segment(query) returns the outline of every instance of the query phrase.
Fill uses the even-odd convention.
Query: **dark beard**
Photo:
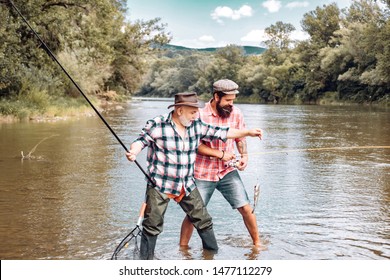
[[[224,106],[220,106],[220,101],[216,103],[216,107],[218,114],[221,118],[228,118],[230,115],[233,109],[233,106],[229,105]]]

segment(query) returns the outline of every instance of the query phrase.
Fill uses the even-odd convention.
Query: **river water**
[[[240,173],[252,200],[254,186],[258,181],[262,188],[256,212],[262,245],[259,251],[252,247],[250,238],[238,212],[232,209],[219,193],[215,193],[208,207],[213,219],[220,252],[212,257],[202,252],[200,238],[195,233],[187,250],[178,250],[180,225],[185,213],[172,201],[166,214],[164,229],[158,240],[155,256],[159,259],[238,259],[291,260],[347,259],[351,260],[390,259],[390,110],[365,107],[289,106],[279,105],[238,105],[244,113],[248,127],[259,127],[265,130],[264,140],[248,139],[250,157],[248,169]],[[123,150],[98,117],[54,122],[1,124],[0,135],[0,226],[0,259],[109,259],[118,243],[136,224],[139,209],[144,198],[145,178],[136,165],[127,161]],[[124,143],[130,144],[148,119],[166,111],[170,101],[146,101],[138,100],[128,104],[124,110],[112,111],[105,117]],[[132,258],[134,250],[131,246],[123,251],[122,258]],[[21,160],[21,151],[26,155],[41,141],[31,154],[32,159]],[[146,154],[144,150],[137,158],[144,168]]]

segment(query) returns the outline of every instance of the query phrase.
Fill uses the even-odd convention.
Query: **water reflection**
[[[262,245],[259,249],[254,249],[239,213],[231,208],[219,193],[215,193],[209,204],[209,210],[213,218],[220,249],[218,254],[210,256],[202,250],[200,238],[194,233],[189,248],[179,248],[179,228],[185,213],[172,201],[167,210],[164,231],[158,239],[155,256],[161,259],[390,259],[390,150],[370,148],[308,151],[304,149],[327,147],[388,146],[390,137],[390,114],[385,110],[360,107],[341,107],[240,105],[245,114],[248,127],[260,127],[266,130],[264,141],[248,139],[250,157],[248,169],[240,174],[252,199],[254,186],[259,180],[261,187],[260,201],[256,209]],[[0,140],[1,147],[0,160],[1,177],[0,220],[2,226],[0,230],[0,256],[4,259],[109,259],[118,243],[135,226],[144,195],[145,181],[137,166],[127,161],[122,148],[97,117],[53,123],[40,123],[2,124]],[[170,102],[139,101],[128,105],[125,111],[112,112],[106,118],[125,144],[130,144],[148,119],[166,110]],[[37,159],[20,161],[20,151],[28,151],[44,138],[54,134],[59,135],[40,144],[34,154]],[[133,250],[129,249],[123,256],[134,259]],[[145,167],[145,151],[137,159]]]

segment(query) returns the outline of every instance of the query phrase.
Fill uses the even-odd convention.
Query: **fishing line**
[[[59,66],[77,89],[99,117],[103,122],[112,134],[122,146],[126,152],[130,152],[108,123],[100,113],[95,107],[86,95],[81,88],[66,70],[59,61],[39,35],[32,27],[27,20],[11,0],[6,1],[11,4],[14,9],[23,20],[33,33],[38,39],[48,54]],[[139,163],[135,160],[134,162],[151,183],[154,185],[154,183],[151,178],[144,170]]]
[[[48,137],[46,137],[37,143],[30,151],[27,155],[24,155],[23,151],[21,151],[22,160],[27,159],[31,159],[32,157],[32,153],[34,153],[37,148],[41,143],[50,138],[54,137],[59,136],[59,134],[56,134],[52,135]]]
[[[332,147],[312,148],[301,149],[281,150],[276,151],[260,152],[249,153],[246,155],[258,155],[273,154],[284,153],[286,154],[296,152],[303,152],[307,151],[311,152],[320,151],[344,150],[361,149],[390,149],[390,146],[354,146],[346,147],[340,146],[342,147]]]

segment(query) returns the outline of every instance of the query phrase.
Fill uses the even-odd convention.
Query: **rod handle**
[[[137,224],[137,226],[141,226],[144,216],[144,213],[147,205],[144,201],[143,203],[140,210],[138,219]]]

